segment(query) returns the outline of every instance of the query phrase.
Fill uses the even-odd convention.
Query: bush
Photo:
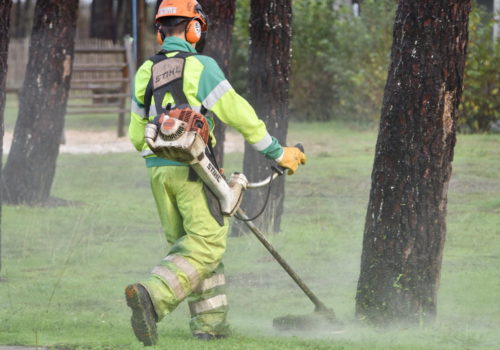
[[[333,10],[332,0],[295,0],[293,10],[292,63],[290,85],[290,112],[295,119],[308,120],[331,120],[331,112],[338,99],[335,86],[335,73],[331,68],[328,62],[333,53],[334,47],[332,40],[334,36],[334,28],[333,24],[336,20],[336,14]]]
[[[302,120],[324,120],[339,119],[372,120],[377,118],[380,112],[380,105],[389,57],[394,9],[394,2],[390,0],[364,0],[362,10],[363,16],[354,19],[349,8],[334,9],[335,0],[294,0],[293,5],[294,16],[293,23],[292,52],[293,52],[290,82],[290,108],[291,118]],[[248,21],[250,13],[249,0],[237,1],[237,7],[233,38],[233,50],[231,80],[237,91],[246,96],[247,91],[248,51]]]
[[[292,47],[293,52],[290,82],[290,118],[301,120],[346,120],[372,124],[379,119],[390,56],[394,18],[397,3],[393,0],[363,0],[360,17],[353,17],[350,8],[335,8],[333,0],[293,0],[294,13]],[[500,120],[499,77],[500,73],[499,60],[500,43],[494,44],[492,37],[493,18],[486,11],[474,6],[470,19],[468,54],[465,73],[465,87],[459,114],[462,131],[484,132],[489,130],[493,122]],[[238,1],[233,46],[232,81],[242,94],[246,94],[248,63],[248,36],[249,0]]]
[[[303,0],[294,2],[294,16],[293,59],[291,85],[291,110],[295,119],[322,120],[338,119],[362,121],[372,121],[379,117],[392,39],[392,29],[395,5],[393,0],[367,0],[363,2],[361,17],[353,17],[350,8],[334,9],[332,0]]]
[[[245,97],[248,97],[248,73],[249,27],[250,5],[250,0],[238,0],[236,4],[235,21],[233,29],[232,48],[231,71],[230,81],[236,91]]]
[[[339,94],[338,119],[346,119],[372,122],[379,119],[387,73],[390,60],[390,53],[395,12],[396,6],[393,0],[368,0],[363,2],[361,16],[349,20],[337,21],[335,27],[337,47],[331,63],[337,77],[337,89]]]
[[[494,20],[492,16],[480,7],[475,6],[470,15],[469,22],[469,35],[468,52],[465,71],[464,82],[464,90],[459,111],[460,130],[463,132],[489,132],[493,123],[500,120],[500,98],[499,94],[500,70],[500,41],[497,37],[496,44],[493,38],[493,28]]]

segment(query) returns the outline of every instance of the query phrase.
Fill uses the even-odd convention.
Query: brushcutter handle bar
[[[267,185],[275,179],[281,175],[277,172],[273,172],[273,174],[269,176],[265,179],[259,182],[249,182],[247,185],[247,189],[253,189],[263,187]],[[275,166],[271,167],[274,168],[274,167]]]
[[[287,168],[276,165],[272,165],[271,168],[273,172],[270,176],[263,180],[259,182],[249,182],[247,185],[247,189],[250,189],[259,188],[267,185],[278,177],[284,175],[287,169]],[[293,146],[297,148],[302,152],[305,153],[303,145],[300,143],[297,144]]]

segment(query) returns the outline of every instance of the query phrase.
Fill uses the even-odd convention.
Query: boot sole
[[[151,346],[156,344],[158,339],[155,315],[155,312],[146,290],[141,291],[138,284],[126,286],[125,293],[127,304],[132,310],[131,324],[136,337],[140,341],[146,346]]]

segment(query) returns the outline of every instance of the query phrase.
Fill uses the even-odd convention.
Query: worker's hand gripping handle
[[[306,156],[304,153],[304,148],[302,144],[299,143],[292,147],[283,147],[283,154],[279,158],[275,159],[279,166],[282,170],[282,173],[286,169],[288,169],[288,175],[293,175],[300,165],[306,163]]]

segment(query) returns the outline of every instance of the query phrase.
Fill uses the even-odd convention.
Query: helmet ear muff
[[[195,19],[191,19],[193,20],[190,20],[186,27],[185,32],[186,39],[189,43],[194,44],[198,42],[201,38],[202,34],[202,25],[199,20]]]
[[[161,31],[157,31],[156,38],[156,40],[157,44],[162,45],[164,40],[165,36]]]
[[[155,26],[157,31],[156,36],[156,42],[160,45],[162,45],[165,38],[166,37],[164,32],[162,31],[161,26],[159,23],[156,23]]]

